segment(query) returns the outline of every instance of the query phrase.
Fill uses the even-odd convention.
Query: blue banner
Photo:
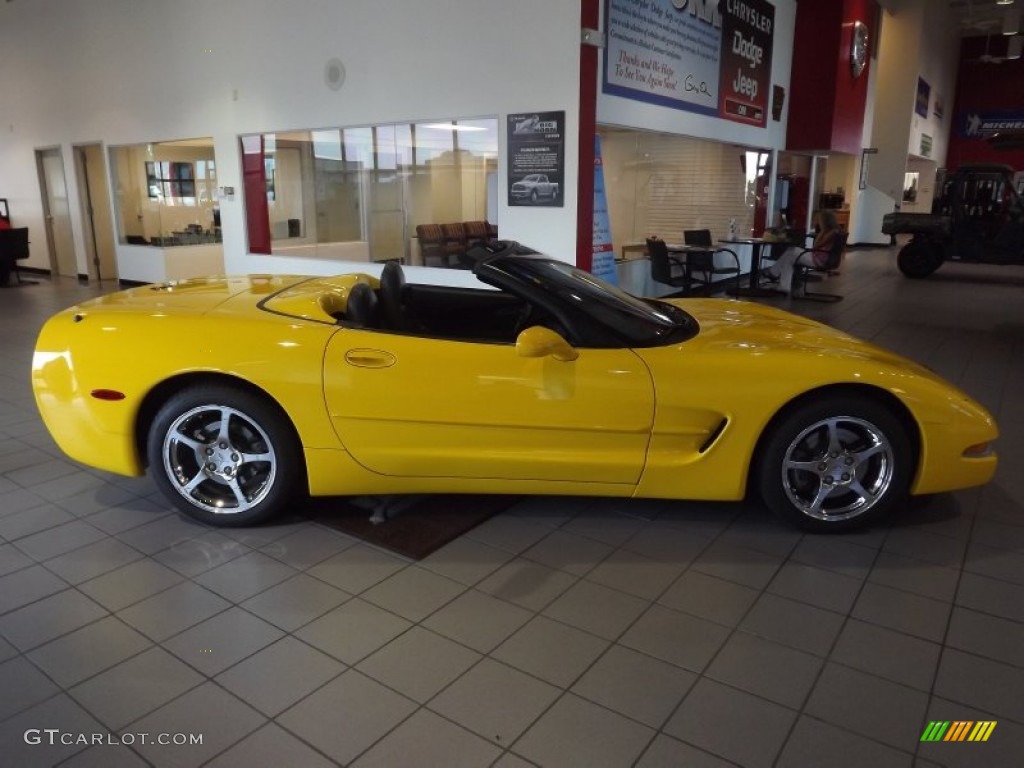
[[[611,284],[618,285],[618,275],[614,255],[603,170],[600,137],[595,136],[595,163],[594,206],[592,248],[592,264],[591,271],[594,275]]]

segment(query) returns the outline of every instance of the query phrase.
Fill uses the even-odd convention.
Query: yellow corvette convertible
[[[210,524],[243,525],[261,521],[303,495],[392,494],[440,492],[595,495],[736,501],[756,492],[772,510],[810,529],[839,531],[881,517],[903,504],[909,494],[927,494],[987,483],[996,469],[996,425],[980,404],[919,365],[820,324],[773,308],[748,303],[710,299],[636,299],[579,269],[508,242],[473,252],[478,289],[407,284],[399,265],[388,263],[379,279],[356,273],[330,278],[259,276],[191,280],[143,286],[83,303],[51,317],[38,336],[32,371],[36,401],[51,435],[71,458],[113,473],[140,475],[149,467],[161,489],[181,510]]]

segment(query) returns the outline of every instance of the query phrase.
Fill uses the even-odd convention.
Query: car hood
[[[815,354],[820,357],[871,360],[910,369],[931,376],[927,369],[907,359],[819,322],[772,307],[748,302],[713,299],[683,299],[670,302],[694,317],[700,328],[698,335],[683,345],[692,351],[695,346],[709,354],[720,353],[740,354],[752,356],[777,356],[781,353]]]

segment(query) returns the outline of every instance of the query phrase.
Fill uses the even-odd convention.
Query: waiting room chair
[[[487,222],[483,221],[470,221],[464,223],[467,248],[477,245],[483,245],[487,243],[489,239]]]
[[[466,231],[464,225],[460,222],[455,222],[451,223],[446,223],[441,225],[444,236],[444,246],[449,264],[453,256],[456,264],[463,265],[463,258],[468,248]]]
[[[684,230],[684,244],[691,246],[708,246],[708,251],[691,251],[686,253],[686,259],[691,279],[696,273],[702,276],[699,280],[706,289],[713,286],[715,275],[736,275],[736,289],[740,289],[741,270],[737,254],[729,248],[715,248],[710,229],[697,229],[695,230]],[[717,252],[729,253],[735,262],[735,266],[716,266],[714,257]]]
[[[449,266],[448,257],[445,245],[445,237],[441,226],[436,224],[418,224],[416,228],[417,237],[424,266],[429,264],[430,259],[437,259],[442,266]]]
[[[800,255],[818,253],[827,255],[822,264],[813,266],[800,263],[799,256],[794,266],[793,299],[803,299],[822,302],[837,302],[843,299],[842,295],[820,292],[812,292],[807,289],[808,278],[813,273],[823,275],[832,274],[840,267],[848,238],[848,233],[840,231],[829,250],[807,248],[802,251]]]

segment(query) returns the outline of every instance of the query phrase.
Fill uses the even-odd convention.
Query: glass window
[[[682,242],[687,229],[709,229],[714,240],[727,238],[733,219],[738,234],[749,236],[754,228],[757,208],[763,201],[758,192],[764,185],[768,153],[761,150],[677,135],[602,126],[597,130],[600,136],[606,194],[615,253],[626,253],[622,248],[644,242],[645,238],[656,235],[669,242]]]
[[[111,173],[115,186],[117,205],[115,211],[119,242],[139,245],[174,246],[203,244],[220,242],[219,209],[216,196],[216,165],[212,138],[202,138],[114,147],[110,151]]]
[[[417,225],[486,220],[488,177],[497,173],[498,125],[494,118],[296,131],[241,137],[246,178],[246,200],[250,251],[356,260],[401,260],[421,263],[415,234]]]
[[[192,199],[196,198],[195,189],[195,179],[192,162],[148,161],[146,165],[148,192],[150,198],[163,198],[168,205],[175,205],[177,200],[182,204],[187,204],[184,199]]]

